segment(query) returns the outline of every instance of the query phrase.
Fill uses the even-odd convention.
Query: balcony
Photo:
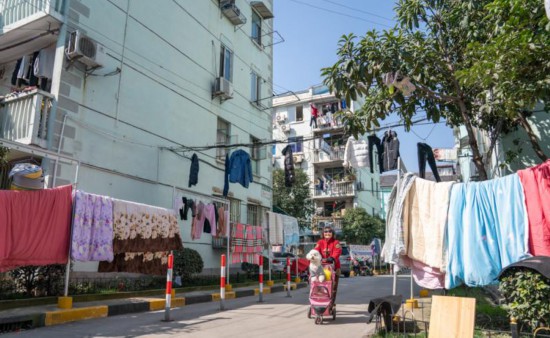
[[[0,137],[9,140],[29,145],[29,144],[36,145],[45,149],[47,148],[47,127],[50,116],[52,104],[54,97],[49,93],[36,89],[31,91],[18,93],[9,95],[2,101],[0,101]]]
[[[313,162],[316,167],[321,167],[325,168],[327,167],[342,166],[343,160],[344,160],[345,146],[337,146],[330,148],[330,153],[324,152],[326,151],[316,149],[314,155]]]
[[[321,230],[327,225],[331,225],[335,231],[335,232],[339,233],[342,231],[343,227],[343,217],[339,216],[323,217],[325,216],[318,216],[313,219],[312,226],[312,233],[315,235],[319,235]]]
[[[328,119],[325,117],[319,117],[317,120],[317,125],[318,127],[313,129],[314,134],[331,133],[333,134],[338,133],[343,133],[345,130],[345,123],[343,123],[341,118],[336,118]]]
[[[354,197],[356,192],[356,185],[355,181],[339,181],[328,184],[325,190],[314,189],[313,194],[313,199],[317,200],[321,200],[326,199],[326,200],[337,199],[344,199]]]
[[[34,0],[30,1],[12,0],[0,0],[0,44],[3,48],[0,52],[0,63],[5,63],[18,59],[23,55],[28,54],[48,46],[57,40],[57,32],[63,21],[63,9],[65,0]]]

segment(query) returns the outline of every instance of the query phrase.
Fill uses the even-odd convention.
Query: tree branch
[[[451,102],[457,102],[461,99],[460,98],[456,96],[447,95],[435,92],[421,84],[415,84],[416,88],[420,90],[426,94],[431,98],[438,100],[443,101],[446,103]]]

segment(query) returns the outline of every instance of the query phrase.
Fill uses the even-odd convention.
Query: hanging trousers
[[[373,161],[373,147],[376,146],[377,152],[377,163],[376,163],[379,167],[379,173],[383,173],[383,154],[384,148],[382,143],[380,139],[375,135],[371,135],[367,137],[368,141],[370,172],[372,173],[374,172]]]
[[[425,178],[425,174],[426,160],[427,160],[429,165],[436,180],[436,182],[441,182],[440,176],[439,176],[432,148],[428,144],[424,143],[417,143],[418,153],[419,175],[421,178]]]

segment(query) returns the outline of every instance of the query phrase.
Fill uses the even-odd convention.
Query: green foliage
[[[528,269],[518,269],[509,270],[500,280],[499,290],[505,298],[506,302],[506,308],[510,316],[519,319],[517,320],[527,324],[534,329],[538,326],[550,326],[550,280],[538,273]]]
[[[310,183],[306,172],[301,169],[295,168],[295,181],[292,187],[286,187],[284,179],[284,170],[280,169],[273,170],[273,202],[274,210],[279,209],[290,216],[297,218],[301,229],[307,227],[306,219],[309,219],[314,209],[311,199]]]
[[[60,295],[63,290],[63,284],[66,266],[64,265],[47,265],[45,266],[27,266],[15,269],[10,271],[9,274],[15,283],[18,291],[22,291],[28,296],[34,295],[37,296],[51,296]]]
[[[376,216],[369,215],[363,207],[346,210],[343,222],[343,239],[348,243],[368,245],[375,237],[384,239],[385,233],[385,223],[383,220]]]
[[[202,272],[204,265],[203,259],[197,251],[189,248],[185,248],[180,251],[174,251],[174,275],[180,275],[183,282],[188,282],[194,274]]]
[[[493,140],[504,130],[510,130],[515,124],[521,109],[530,108],[536,100],[548,101],[550,65],[548,59],[550,44],[548,37],[548,19],[543,17],[543,2],[538,0],[473,0],[455,1],[399,0],[396,7],[397,25],[392,29],[381,31],[371,30],[360,39],[352,34],[342,36],[339,42],[337,54],[338,60],[334,65],[322,69],[325,84],[340,98],[345,98],[348,102],[360,96],[365,96],[364,105],[353,113],[343,113],[343,118],[352,133],[356,136],[379,126],[379,121],[394,113],[401,118],[407,129],[416,121],[412,118],[419,113],[426,115],[426,119],[437,123],[443,117],[450,126],[464,125],[468,132],[474,161],[482,181],[488,177],[483,164],[490,158],[489,154],[481,154],[473,128],[478,127],[489,132]],[[385,74],[397,74],[399,79],[407,79],[416,87],[412,92],[405,91],[394,83],[385,83]],[[521,33],[516,32],[509,37],[517,24]],[[522,7],[525,2],[529,3],[526,9]]]

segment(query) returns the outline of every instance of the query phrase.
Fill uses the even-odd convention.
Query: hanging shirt
[[[360,168],[369,166],[369,146],[367,141],[363,140],[356,140],[353,136],[349,137],[345,147],[344,156],[344,160],[343,165],[346,167]]]

